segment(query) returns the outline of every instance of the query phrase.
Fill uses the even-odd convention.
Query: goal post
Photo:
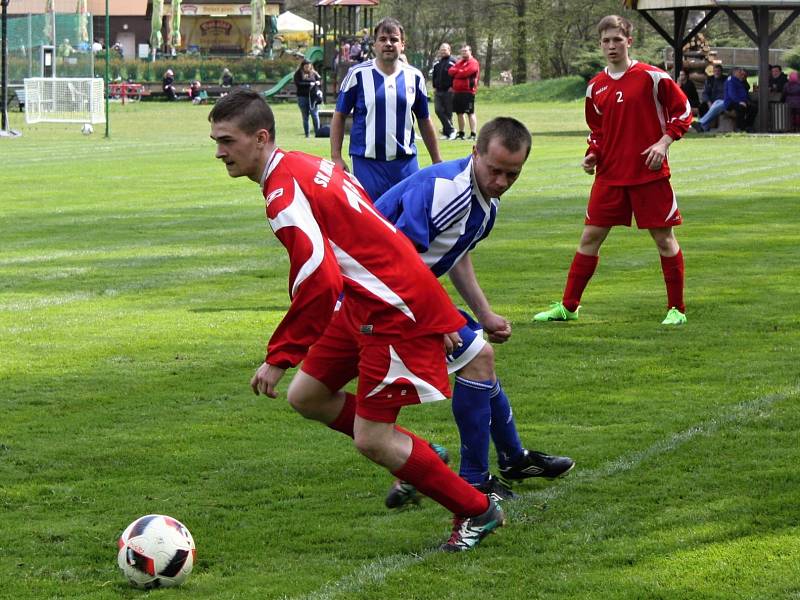
[[[65,123],[87,123],[94,124],[106,122],[104,98],[104,80],[99,78],[61,77],[36,77],[24,79],[26,120],[27,124],[44,122]]]

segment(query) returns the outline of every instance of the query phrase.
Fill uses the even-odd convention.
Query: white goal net
[[[26,123],[52,122],[81,123],[105,123],[104,80],[97,78],[76,78],[47,77],[43,78],[24,78]]]

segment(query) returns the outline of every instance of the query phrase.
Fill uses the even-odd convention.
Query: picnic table
[[[150,95],[149,88],[140,83],[124,82],[116,82],[112,83],[109,83],[109,98],[118,99],[124,104],[126,100],[141,100],[142,96]]]

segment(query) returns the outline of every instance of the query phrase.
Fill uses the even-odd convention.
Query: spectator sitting
[[[112,48],[113,51],[117,54],[120,59],[124,58],[123,48],[122,47],[120,43],[115,43]]]
[[[173,101],[177,100],[177,94],[176,89],[174,85],[174,74],[171,69],[167,69],[162,80],[162,89],[168,101]]]
[[[782,71],[782,67],[779,65],[773,65],[770,67],[769,90],[770,93],[782,94],[785,86],[788,81],[787,75]]]
[[[234,80],[233,76],[231,72],[228,68],[224,68],[220,80],[220,86],[225,87],[232,87],[234,84]]]
[[[91,47],[92,52],[95,53],[101,52],[105,49],[101,41],[95,39]]]
[[[796,132],[800,132],[800,75],[796,70],[789,74],[787,82],[783,88],[783,100],[788,106],[790,113],[790,122],[792,131]]]
[[[736,127],[739,131],[751,129],[756,115],[756,109],[749,97],[748,86],[746,82],[747,74],[745,68],[739,67],[733,69],[732,75],[726,80],[725,93],[725,110],[734,110],[736,113]]]
[[[696,86],[689,78],[688,71],[684,69],[679,72],[677,82],[681,89],[687,97],[691,106],[693,115],[697,116],[699,104],[700,104]]]
[[[188,90],[188,94],[193,104],[203,104],[207,103],[208,97],[207,91],[203,89],[200,80],[194,80],[191,84]]]
[[[723,69],[721,64],[715,64],[712,71],[712,75],[707,78],[700,98],[701,102],[698,108],[699,116],[702,117],[713,107],[714,103],[723,101],[724,93],[724,87],[726,78],[723,73]]]

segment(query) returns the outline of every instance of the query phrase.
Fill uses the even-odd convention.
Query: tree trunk
[[[483,68],[484,72],[484,85],[489,88],[491,84],[492,65],[494,38],[494,31],[490,31],[488,35],[487,42],[486,55]]]
[[[514,61],[513,84],[518,84],[525,83],[527,79],[527,37],[526,16],[527,0],[515,0],[514,3],[516,11],[516,32],[513,51],[514,55]]]

